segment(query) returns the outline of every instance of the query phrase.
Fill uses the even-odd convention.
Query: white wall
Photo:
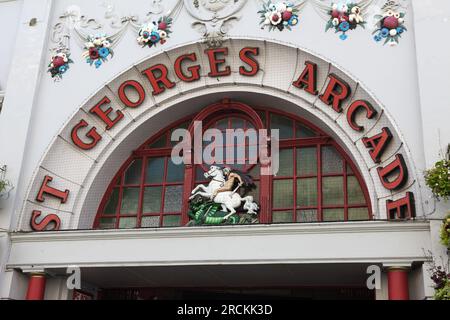
[[[13,1],[8,1],[0,0],[0,37],[1,41],[0,50],[0,91],[5,91],[11,63],[12,57],[14,53],[13,51],[16,40],[17,28],[21,12],[22,2],[21,0]]]

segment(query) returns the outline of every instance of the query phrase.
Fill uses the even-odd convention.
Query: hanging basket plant
[[[439,199],[442,198],[446,200],[450,197],[450,162],[448,159],[444,159],[435,163],[434,167],[430,169],[425,172],[425,181],[427,185],[431,190],[435,197]]]
[[[355,3],[333,3],[331,9],[328,13],[329,15],[329,19],[326,25],[326,31],[333,29],[335,30],[335,33],[340,33],[342,34],[338,37],[342,40],[346,40],[348,37],[347,32],[356,29],[359,25],[364,29],[366,23],[363,18],[362,9]]]
[[[445,246],[450,249],[450,214],[444,218],[440,231],[440,238],[441,244]]]
[[[430,274],[431,274],[430,278],[434,283],[434,287],[435,293],[433,298],[436,300],[450,300],[450,274],[448,268],[448,264],[443,267],[437,265],[434,259],[431,263],[431,267],[429,269]]]
[[[0,179],[0,200],[5,199],[6,199],[9,197],[9,193],[13,188],[13,187],[12,183],[7,180],[4,180]]]

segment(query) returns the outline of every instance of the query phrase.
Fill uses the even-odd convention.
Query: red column
[[[26,300],[44,300],[45,290],[46,281],[45,274],[43,273],[32,273],[34,274],[30,274],[30,275],[27,292],[26,296]]]
[[[405,267],[391,267],[387,269],[388,279],[388,288],[389,300],[409,300],[409,290],[408,277],[409,269]]]

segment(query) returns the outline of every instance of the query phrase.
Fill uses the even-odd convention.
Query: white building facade
[[[449,205],[432,197],[422,174],[438,160],[449,143],[450,47],[437,36],[449,28],[450,4],[439,0],[402,0],[392,7],[384,7],[386,1],[360,1],[356,12],[351,1],[345,1],[351,20],[343,13],[335,14],[330,1],[272,1],[235,0],[209,1],[173,0],[155,1],[20,0],[0,2],[0,21],[3,43],[0,52],[0,162],[11,189],[0,198],[0,299],[130,299],[226,297],[293,297],[305,299],[429,299],[434,292],[427,268],[430,256],[447,258],[447,251],[439,242],[439,227]],[[200,163],[176,165],[171,160],[171,133],[178,128],[186,128],[193,134],[195,121],[201,121],[205,129],[279,129],[280,169],[276,175],[264,175],[265,164],[251,164],[246,154],[244,163],[230,166],[251,175],[257,187],[250,193],[260,209],[252,223],[227,222],[210,224],[204,219],[194,227],[190,195],[195,186],[208,183],[204,177],[210,166]],[[389,35],[374,31],[375,15],[388,13],[387,17],[402,19]],[[367,288],[368,270],[382,270],[375,290]],[[79,271],[81,282],[78,288],[67,287],[68,278]],[[182,154],[190,159],[199,151],[193,147]],[[366,22],[365,28],[353,22],[360,18]]]

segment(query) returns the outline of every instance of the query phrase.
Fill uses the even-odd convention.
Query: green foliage
[[[447,277],[447,279],[443,287],[435,290],[434,299],[437,300],[445,300],[450,301],[450,281]]]
[[[440,232],[440,236],[441,244],[442,244],[447,247],[450,247],[450,213],[444,220],[441,227]]]
[[[7,188],[11,186],[11,183],[9,181],[5,180],[0,180],[0,193],[5,191]]]
[[[435,163],[433,168],[430,169],[425,172],[425,180],[427,185],[438,199],[441,198],[448,199],[450,195],[450,160],[442,160]]]

